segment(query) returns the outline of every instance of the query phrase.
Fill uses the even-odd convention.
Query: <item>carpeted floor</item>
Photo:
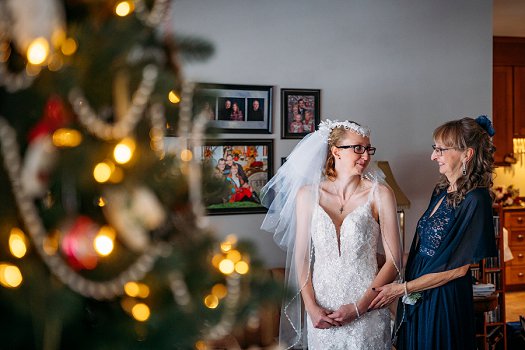
[[[506,316],[506,322],[512,322],[519,321],[519,316],[521,315],[525,316],[525,292],[520,291],[520,292],[505,292]]]

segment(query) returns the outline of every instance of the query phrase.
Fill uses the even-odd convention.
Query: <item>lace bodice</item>
[[[445,195],[442,201],[431,217],[430,215],[434,207],[429,208],[420,219],[417,226],[416,232],[420,239],[419,248],[419,253],[430,257],[434,256],[435,252],[440,246],[441,242],[448,232],[448,227],[454,215],[454,211],[452,207],[447,204],[446,197]]]
[[[380,238],[380,227],[372,215],[370,199],[365,203],[359,206],[345,217],[340,228],[340,237],[338,246],[337,231],[332,219],[319,205],[314,212],[314,228],[312,234],[313,258],[312,281],[315,294],[318,304],[331,310],[336,310],[342,305],[356,302],[371,284],[378,271],[376,255],[378,242]],[[309,349],[391,349],[390,336],[390,319],[388,310],[383,309],[367,313],[357,320],[342,327],[326,329],[314,329],[309,319],[308,326],[308,341]]]

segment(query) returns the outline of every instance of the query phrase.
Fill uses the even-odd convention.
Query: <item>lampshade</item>
[[[403,192],[397,183],[394,177],[391,169],[389,165],[388,161],[376,161],[377,166],[382,170],[386,177],[385,179],[387,183],[393,191],[396,199],[397,205],[398,210],[410,208],[410,202],[406,195]]]

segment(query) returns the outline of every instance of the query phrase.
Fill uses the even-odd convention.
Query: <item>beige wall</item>
[[[444,121],[467,115],[492,114],[492,0],[366,0],[297,1],[289,0],[176,0],[173,7],[173,24],[178,35],[194,35],[209,39],[216,47],[216,55],[205,63],[185,63],[184,70],[188,78],[202,82],[274,85],[274,133],[270,135],[224,135],[224,137],[271,138],[275,140],[275,169],[280,163],[280,158],[289,154],[298,140],[280,140],[280,88],[321,88],[321,113],[324,118],[350,118],[367,125],[372,129],[372,141],[378,149],[374,160],[388,160],[399,185],[411,200],[412,206],[407,212],[407,240],[409,244],[419,217],[426,208],[432,188],[438,176],[436,165],[430,161],[433,129]],[[264,215],[209,216],[209,222],[220,237],[235,232],[241,237],[253,239],[268,266],[283,265],[284,255],[273,242],[271,235],[258,229]]]

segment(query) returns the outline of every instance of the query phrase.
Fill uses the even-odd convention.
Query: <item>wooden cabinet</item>
[[[504,226],[508,232],[508,241],[509,247],[513,255],[514,259],[511,260],[505,263],[505,282],[506,288],[514,290],[525,290],[525,208],[519,207],[515,208],[509,207],[504,210]]]
[[[514,114],[514,137],[522,138],[525,137],[525,66],[513,66],[513,94],[514,102],[513,100]]]
[[[494,207],[494,215],[493,219],[496,237],[495,237],[498,250],[498,255],[495,257],[487,258],[481,261],[479,266],[471,267],[473,277],[482,282],[494,284],[496,289],[496,294],[488,298],[474,298],[475,310],[481,305],[482,311],[476,310],[476,334],[477,348],[486,350],[493,349],[506,349],[507,340],[506,335],[505,291],[505,276],[506,272],[503,259],[503,237],[502,232],[503,228],[501,220],[503,212],[501,206]]]
[[[494,137],[494,143],[496,147],[495,159],[496,165],[507,165],[513,160],[513,144],[512,137],[521,138],[525,137],[525,38],[494,37],[493,46],[493,121],[496,133]]]
[[[513,155],[513,125],[512,121],[513,115],[513,68],[508,66],[493,66],[493,122],[496,133],[494,136],[493,141],[496,147],[495,158],[495,163],[499,165],[506,164],[505,158]]]

